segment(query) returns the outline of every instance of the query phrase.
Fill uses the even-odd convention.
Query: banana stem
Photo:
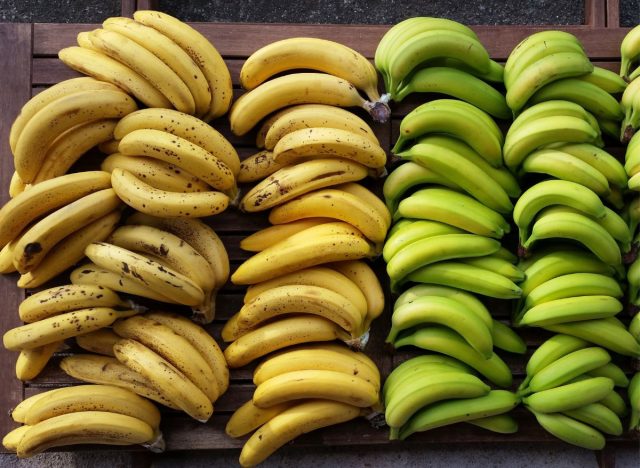
[[[381,123],[385,123],[389,120],[391,113],[389,106],[384,102],[379,101],[375,102],[365,101],[364,106],[363,106],[372,117],[375,122]]]

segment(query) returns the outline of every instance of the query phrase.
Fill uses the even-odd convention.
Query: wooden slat
[[[30,96],[32,29],[31,24],[0,23],[0,44],[10,45],[10,51],[5,49],[6,53],[0,54],[0,68],[3,72],[3,91],[0,95],[0,107],[2,114],[0,121],[0,186],[0,203],[5,204],[8,199],[7,189],[13,172],[13,164],[8,140],[11,123]],[[0,276],[0,298],[2,298],[2,313],[0,313],[0,329],[2,333],[20,324],[17,312],[18,305],[24,297],[23,291],[16,288],[17,274]],[[2,382],[2,409],[14,407],[23,398],[22,384],[15,376],[15,362],[17,354],[0,347],[0,382]],[[5,434],[15,425],[5,410],[0,412],[0,434]]]
[[[606,27],[606,0],[585,0],[585,24],[595,28]]]
[[[136,6],[136,0],[121,0],[121,7],[120,12],[121,16],[128,17],[132,17],[133,12],[137,9]]]
[[[620,4],[619,0],[606,0],[606,26],[609,28],[620,28]]]
[[[137,2],[136,10],[149,10],[147,9],[157,10],[158,8],[158,1],[152,0],[137,0],[136,4]]]

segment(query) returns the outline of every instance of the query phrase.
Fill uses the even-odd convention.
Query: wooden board
[[[64,24],[0,25],[0,47],[12,52],[0,54],[0,63],[6,72],[0,101],[3,111],[0,117],[0,151],[3,155],[0,184],[3,202],[7,199],[6,188],[13,170],[7,140],[9,126],[20,107],[30,96],[57,82],[78,75],[62,64],[56,57],[58,49],[75,44],[77,32],[99,27],[93,24]],[[376,45],[389,26],[333,25],[224,24],[202,24],[193,25],[209,38],[223,55],[231,71],[237,97],[242,93],[238,85],[238,74],[243,60],[258,47],[273,41],[294,36],[323,37],[342,42],[372,58]],[[232,411],[250,398],[254,387],[250,384],[252,366],[232,371],[232,388],[216,403],[216,412],[208,424],[200,424],[179,413],[170,410],[164,411],[163,428],[169,450],[194,450],[239,448],[243,442],[231,439],[224,434],[224,426]],[[532,417],[520,407],[515,413],[520,423],[520,431],[513,435],[497,435],[469,425],[461,425],[439,429],[411,437],[407,445],[439,444],[496,443],[501,442],[546,443],[557,441],[537,425]],[[38,379],[23,385],[13,376],[16,354],[1,350],[0,375],[5,390],[0,405],[0,432],[4,434],[15,425],[7,412],[22,398],[51,388],[78,382],[59,371],[57,364],[62,357],[78,350],[72,346],[55,357]],[[594,0],[587,3],[591,16],[587,15],[587,24],[562,28],[575,34],[582,40],[590,57],[600,65],[615,70],[619,64],[619,43],[627,30],[614,27],[608,29],[602,21],[591,21],[605,11],[604,2]],[[294,442],[296,446],[314,445],[353,446],[389,444],[386,430],[375,430],[362,420],[305,435]],[[233,269],[249,255],[238,248],[240,240],[249,233],[268,225],[266,214],[242,215],[232,209],[208,221],[222,237],[229,251]],[[476,30],[493,58],[502,62],[516,43],[533,32],[554,27],[476,26]],[[373,324],[372,337],[366,351],[377,363],[384,377],[412,352],[390,354],[384,350],[383,341],[389,327],[390,309]],[[2,331],[18,325],[17,304],[25,295],[15,287],[16,275],[0,277],[0,297],[4,298],[4,312],[0,317]],[[240,308],[244,288],[227,284],[218,298],[217,320],[206,328],[219,340],[223,322]],[[394,108],[393,117],[388,123],[373,126],[384,148],[390,150],[401,118],[425,97],[415,96]],[[530,347],[527,356],[519,356],[500,353],[513,371],[517,385],[523,377],[526,360],[534,348],[549,335],[537,330],[528,329],[520,331]],[[227,120],[222,118],[212,124],[235,144],[243,158],[255,152],[252,135],[240,138],[231,134]],[[505,301],[490,301],[490,308],[496,318],[508,321],[511,306]],[[609,439],[608,450],[623,445],[637,444],[637,439],[627,434]],[[376,267],[382,281],[386,285],[382,260],[377,260]],[[631,371],[629,359],[620,358],[619,362],[627,371]],[[381,183],[369,180],[367,184],[380,193]]]

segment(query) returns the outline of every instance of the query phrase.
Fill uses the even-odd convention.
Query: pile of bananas
[[[640,372],[636,372],[629,382],[628,389],[628,395],[630,403],[631,411],[630,419],[629,424],[629,430],[640,431]]]
[[[232,437],[238,438],[254,432],[244,445],[239,460],[241,466],[255,466],[263,461],[279,448],[300,435],[320,428],[345,422],[360,416],[370,417],[379,405],[380,375],[375,363],[363,353],[353,351],[343,345],[322,343],[318,345],[305,345],[287,349],[271,355],[255,368],[253,379],[256,388],[252,398],[234,412],[226,427],[226,433]]]
[[[466,422],[498,433],[512,433],[518,430],[517,422],[507,413],[519,404],[520,398],[514,393],[504,390],[493,390],[472,373],[469,367],[457,360],[442,355],[426,354],[407,360],[394,369],[386,380],[383,389],[386,422],[391,428],[390,439],[405,439],[414,433],[461,422]]]
[[[640,68],[638,61],[640,57],[640,26],[636,26],[626,35],[621,44],[621,61],[620,76],[627,80],[630,84],[623,94],[621,101],[621,105],[625,116],[622,125],[620,136],[620,140],[624,143],[629,141],[633,135],[640,127],[640,85],[640,80],[636,79],[640,76]]]
[[[223,59],[213,45],[197,31],[176,18],[158,11],[136,11],[133,19],[121,17],[108,18],[101,29],[79,33],[77,39],[78,47],[69,47],[59,51],[59,58],[71,68],[102,81],[118,86],[148,107],[172,109],[201,117],[206,121],[222,116],[230,107],[232,96],[232,85],[229,71]]]
[[[629,380],[623,371],[615,364],[611,362],[611,357],[607,351],[584,340],[569,335],[557,334],[547,340],[533,353],[526,367],[527,375],[519,388],[518,393],[523,396],[523,403],[535,416],[542,427],[558,438],[572,444],[594,450],[601,450],[606,443],[603,434],[620,435],[623,431],[622,419],[628,412],[626,404],[620,395],[614,390],[614,386],[624,388],[629,386]]]
[[[462,24],[447,19],[426,17],[414,17],[398,23],[387,31],[378,45],[375,55],[375,66],[382,75],[389,98],[396,101],[400,101],[410,94],[416,92],[434,92],[449,95],[468,102],[494,116],[503,119],[509,119],[511,114],[502,94],[486,82],[503,83],[503,66],[492,60],[473,30]]]
[[[78,342],[82,347],[100,354],[78,354],[66,357],[59,363],[62,370],[74,378],[87,382],[121,387],[171,408],[183,411],[196,420],[206,422],[213,414],[213,403],[227,390],[229,383],[229,372],[222,351],[208,332],[188,319],[173,313],[155,311],[117,321],[113,324],[113,331],[107,330],[91,334]]]
[[[7,273],[17,271],[21,274],[17,283],[19,288],[32,288],[42,285],[83,258],[86,246],[93,242],[104,241],[111,233],[120,219],[122,203],[111,186],[111,175],[102,171],[87,171],[60,176],[40,183],[16,195],[0,209],[0,272]]]
[[[28,458],[50,448],[75,444],[131,445],[140,444],[154,452],[162,452],[165,446],[162,434],[159,427],[161,416],[157,408],[149,401],[128,390],[108,385],[81,385],[46,391],[32,396],[24,400],[12,410],[11,415],[14,421],[24,424],[10,432],[2,439],[3,446],[8,450],[15,453],[21,458]]]
[[[105,286],[117,291],[166,303],[192,306],[194,320],[203,323],[210,323],[215,315],[215,301],[217,290],[226,283],[229,273],[229,260],[225,247],[213,229],[200,220],[185,218],[158,218],[142,213],[136,213],[126,219],[126,225],[118,228],[103,242],[93,242],[87,246],[84,253],[92,262],[76,268],[71,274],[71,283],[83,285]]]

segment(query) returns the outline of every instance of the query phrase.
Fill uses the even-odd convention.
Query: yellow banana
[[[9,190],[9,194],[10,198],[13,198],[27,189],[30,185],[25,184],[20,177],[18,173],[14,171],[10,181]]]
[[[306,218],[300,220],[264,228],[244,238],[240,242],[240,248],[247,251],[254,252],[259,252],[283,240],[308,228],[333,221],[332,219],[326,218]]]
[[[4,436],[2,440],[2,444],[6,450],[12,453],[16,453],[19,444],[21,440],[24,435],[30,428],[30,426],[23,425],[16,428],[12,430]]]
[[[0,274],[5,274],[12,273],[17,271],[13,263],[14,247],[21,237],[18,237],[4,246],[0,251]]]
[[[262,150],[247,158],[246,158],[241,162],[239,171],[237,177],[238,182],[243,183],[258,181],[267,177],[283,167],[285,165],[274,161],[272,152],[267,150]]]
[[[272,419],[276,416],[293,405],[286,402],[280,405],[275,405],[268,408],[259,408],[253,404],[253,400],[249,400],[235,411],[227,423],[225,431],[230,437],[237,438],[246,435],[255,430]],[[20,434],[15,434],[16,439],[20,437]],[[4,447],[8,448],[6,443]]]
[[[335,187],[336,189],[344,191],[362,199],[366,201],[372,208],[376,210],[385,221],[387,229],[391,226],[392,218],[391,214],[382,199],[370,190],[358,183],[346,183]]]
[[[18,379],[23,381],[32,380],[36,378],[44,368],[54,353],[62,347],[64,341],[56,341],[49,344],[34,348],[22,350],[19,355],[16,361],[16,376]]]
[[[118,151],[119,140],[112,139],[98,145],[98,150],[104,154],[109,155],[119,152]]]
[[[105,356],[109,356],[114,357],[113,346],[120,338],[115,332],[108,328],[104,328],[84,335],[77,336],[75,340],[79,347],[87,351]]]

